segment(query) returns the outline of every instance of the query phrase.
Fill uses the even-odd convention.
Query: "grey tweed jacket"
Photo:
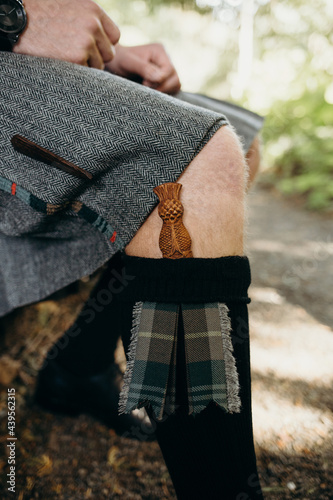
[[[129,242],[157,202],[152,190],[158,184],[176,180],[193,158],[219,128],[227,123],[217,102],[212,103],[213,111],[177,100],[107,73],[63,62],[0,52],[0,316],[22,305],[37,301],[85,275],[89,275]],[[30,158],[14,150],[10,140],[15,134],[19,134],[91,173],[94,180],[81,179],[44,163]],[[261,119],[256,115],[244,112],[244,142],[249,144],[261,126]],[[183,93],[180,98],[191,102],[194,97]],[[235,113],[241,116],[238,108],[234,107]]]

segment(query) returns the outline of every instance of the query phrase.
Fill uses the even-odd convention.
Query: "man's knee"
[[[193,215],[197,215],[198,211],[207,209],[208,213],[215,212],[214,207],[215,205],[218,212],[220,205],[233,207],[233,212],[237,211],[238,206],[240,210],[243,205],[246,187],[247,173],[247,167],[240,141],[234,131],[229,127],[223,127],[217,131],[195,159],[181,176],[179,182],[183,184],[182,196],[184,201],[184,206],[191,206],[194,210]],[[220,214],[220,218],[228,215],[225,213],[224,215]]]
[[[215,171],[211,173],[218,179],[221,179],[221,186],[223,190],[237,196],[243,197],[246,187],[248,175],[248,169],[240,140],[234,131],[231,127],[222,127],[215,135],[212,139],[217,144],[215,146],[218,157],[212,166]]]
[[[200,190],[205,190],[205,185],[212,185],[216,191],[240,198],[244,196],[247,180],[247,166],[240,141],[232,128],[225,126],[218,130],[181,176],[179,182],[192,185],[194,191]]]
[[[193,257],[219,257],[225,255],[236,255],[242,253],[244,220],[244,200],[246,177],[246,164],[240,142],[238,138],[230,127],[222,127],[214,135],[183,173],[178,181],[182,184],[181,201],[184,207],[184,223],[192,239]],[[130,255],[147,256],[157,258],[162,255],[157,244],[161,227],[161,221],[155,209],[125,250]]]

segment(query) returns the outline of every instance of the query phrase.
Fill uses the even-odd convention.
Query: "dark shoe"
[[[45,364],[40,371],[38,376],[35,394],[35,402],[48,411],[76,415],[83,413],[91,415],[116,431],[118,435],[142,441],[150,441],[155,440],[154,429],[144,409],[136,410],[130,414],[118,415],[118,402],[122,375],[118,366],[113,363],[105,373],[92,376],[78,376],[71,373],[52,360],[47,360]]]

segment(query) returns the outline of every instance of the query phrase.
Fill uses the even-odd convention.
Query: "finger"
[[[112,44],[115,45],[118,43],[120,36],[120,31],[118,27],[114,21],[108,16],[104,10],[102,10],[101,21],[103,28],[104,31]]]
[[[96,36],[96,42],[97,48],[99,51],[103,62],[106,63],[112,61],[115,56],[115,49],[113,45],[111,43],[106,35],[104,37],[102,36]]]
[[[140,59],[140,68],[141,72],[140,74],[146,82],[150,82],[152,87],[157,87],[155,86],[161,85],[174,75],[176,72],[173,66],[169,65],[165,68],[162,68],[151,62],[143,63]]]
[[[169,77],[176,72],[175,68],[172,63],[170,59],[163,46],[159,44],[155,44],[151,53],[150,58],[150,62],[158,67],[163,74],[165,79]]]
[[[90,30],[96,46],[100,53],[103,63],[110,62],[114,58],[115,54],[115,50],[109,38],[104,30],[102,23],[98,18],[94,18],[90,20]]]
[[[89,54],[87,62],[90,67],[103,70],[105,66],[104,62],[99,49],[98,48],[96,42],[92,47]]]
[[[175,68],[171,65],[163,67],[158,66],[154,63],[149,62],[145,65],[143,77],[146,80],[156,85],[161,85],[174,75],[176,72]]]
[[[173,94],[177,93],[180,89],[181,88],[181,84],[178,76],[175,72],[171,77],[164,81],[162,84],[154,86],[155,89],[161,92],[169,94]]]
[[[130,73],[139,75],[143,78],[144,68],[145,64],[146,66],[146,62],[132,52],[128,51],[126,51],[123,55],[123,56],[120,60],[120,66],[123,71],[127,73]]]
[[[133,52],[127,51],[121,61],[120,66],[123,74],[135,74],[140,76],[144,80],[150,81],[151,83],[156,84],[162,83],[164,81],[164,77],[161,72],[159,68],[152,64],[144,60]]]
[[[153,81],[153,79],[145,79],[143,83],[144,85],[160,90],[160,91],[170,93],[179,91],[181,85],[179,79],[177,72],[174,69],[171,74],[170,74],[165,77],[165,74],[163,74],[163,77],[156,81]]]

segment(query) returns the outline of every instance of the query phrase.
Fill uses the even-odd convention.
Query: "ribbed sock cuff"
[[[234,256],[208,259],[198,258],[179,259],[175,260],[167,259],[152,259],[128,256],[124,253],[122,257],[126,281],[126,285],[119,296],[119,300],[133,302],[142,301],[198,303],[205,302],[250,302],[247,291],[251,281],[250,267],[248,258],[244,256]]]

